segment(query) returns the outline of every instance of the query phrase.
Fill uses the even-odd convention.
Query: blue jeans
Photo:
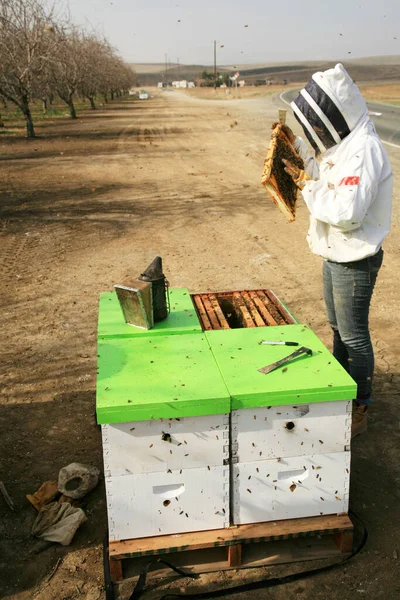
[[[358,261],[347,263],[340,263],[324,261],[323,268],[323,280],[325,301],[329,322],[333,330],[333,355],[352,377],[357,384],[357,402],[362,403],[368,403],[371,397],[374,366],[374,356],[369,329],[369,307],[377,276],[383,260],[383,251],[381,248],[376,255]]]

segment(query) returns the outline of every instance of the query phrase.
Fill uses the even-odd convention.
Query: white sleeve
[[[305,165],[305,170],[308,175],[314,180],[319,178],[319,166],[314,153],[310,150],[306,142],[301,137],[297,137],[293,143],[293,147],[303,160]]]
[[[353,155],[334,176],[333,180],[329,172],[318,181],[308,181],[302,191],[303,197],[312,216],[318,220],[345,231],[350,231],[359,228],[370,206],[375,199],[384,164],[384,160],[379,141],[372,138],[366,138],[363,149],[355,150]]]

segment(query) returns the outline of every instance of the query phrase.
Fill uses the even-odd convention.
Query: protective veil
[[[342,65],[338,64],[335,68],[314,74],[311,81],[291,105],[295,116],[302,126],[307,138],[316,151],[322,157],[319,164],[302,138],[296,138],[294,146],[305,162],[306,172],[314,179],[305,183],[303,196],[311,215],[310,229],[307,238],[312,251],[326,259],[337,262],[352,262],[374,255],[379,249],[390,228],[393,180],[391,165],[373,124],[369,117],[366,104],[358,88]]]

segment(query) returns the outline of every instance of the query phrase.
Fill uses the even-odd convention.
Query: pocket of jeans
[[[383,259],[383,251],[382,249],[378,251],[378,253],[372,256],[368,257],[368,264],[369,272],[372,273],[378,273],[382,265]]]

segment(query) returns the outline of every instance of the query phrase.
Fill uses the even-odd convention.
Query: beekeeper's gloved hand
[[[295,184],[301,189],[304,188],[306,181],[311,180],[311,177],[303,170],[284,159],[281,160],[285,166],[285,172],[290,175]]]
[[[293,145],[294,141],[296,140],[296,136],[293,132],[290,127],[285,124],[282,124],[281,126],[281,130],[284,132],[288,139],[291,144]],[[278,124],[278,122],[276,122],[272,125],[272,129],[276,129],[275,128]]]

